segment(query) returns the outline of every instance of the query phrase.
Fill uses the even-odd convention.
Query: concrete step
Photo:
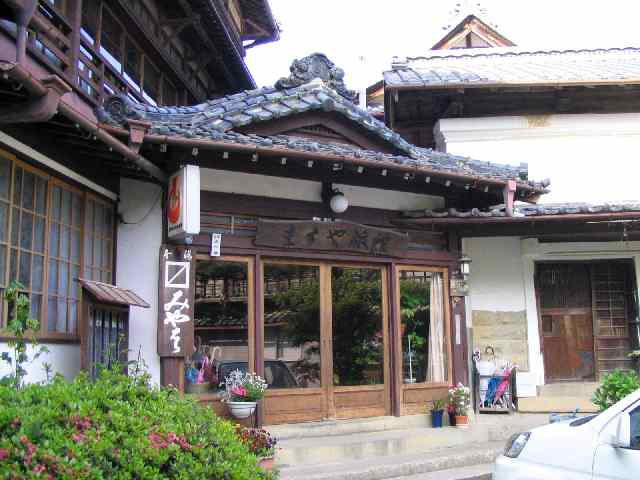
[[[591,399],[595,391],[599,386],[599,382],[560,382],[556,383],[551,383],[538,387],[539,396],[544,397],[582,397],[586,399]]]
[[[478,415],[468,429],[449,427],[435,429],[422,427],[373,431],[360,430],[355,433],[337,435],[288,437],[280,440],[276,463],[283,467],[329,464],[365,459],[417,454],[448,447],[452,448],[494,442],[504,443],[512,434],[529,430],[534,427],[548,423],[548,415]],[[345,431],[343,422],[336,422],[335,428],[339,431]],[[366,428],[371,425],[365,423]]]
[[[598,408],[588,398],[575,396],[556,396],[544,397],[540,396],[531,398],[521,398],[518,402],[518,408],[520,412],[527,413],[540,413],[571,412],[578,408],[580,413],[598,413]]]
[[[275,425],[265,427],[272,435],[281,440],[301,438],[333,436],[353,434],[415,428],[427,428],[431,426],[430,415],[409,415],[400,417],[386,416],[358,419],[332,420]]]
[[[388,480],[492,480],[494,468],[494,464],[483,464],[471,466],[456,468],[432,472],[394,478]]]
[[[497,456],[501,454],[504,447],[503,441],[450,448],[442,448],[419,454],[384,456],[374,458],[353,460],[321,465],[305,465],[293,467],[280,467],[280,480],[383,480],[387,479],[406,480],[441,480],[448,479],[485,480],[490,478],[491,466]],[[468,468],[465,472],[464,467],[475,467],[474,469]],[[431,473],[433,476],[423,476]]]

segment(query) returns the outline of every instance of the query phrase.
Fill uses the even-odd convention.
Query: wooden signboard
[[[157,332],[157,349],[159,357],[184,357],[193,354],[194,331],[195,263],[195,258],[189,248],[166,245],[161,247],[160,256],[159,301],[159,308]]]
[[[255,245],[262,246],[295,249],[305,249],[329,251],[349,251],[369,255],[392,256],[401,256],[406,253],[408,246],[408,235],[401,233],[344,221],[291,221],[258,219]]]

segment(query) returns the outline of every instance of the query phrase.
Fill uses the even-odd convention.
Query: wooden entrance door
[[[542,332],[544,355],[545,375],[548,382],[568,380],[592,380],[594,373],[593,351],[594,345],[591,308],[574,308],[572,309],[546,309],[542,315]]]
[[[605,261],[554,263],[542,263],[537,265],[536,284],[540,313],[540,326],[546,381],[579,380],[593,380],[617,368],[630,368],[633,362],[627,357],[630,350],[629,323],[635,304],[633,297],[632,264],[623,260],[609,260]]]
[[[537,265],[536,286],[539,298],[540,316],[540,325],[546,382],[585,380],[593,380],[595,372],[594,351],[594,335],[593,326],[590,265],[585,263],[542,263]]]
[[[388,278],[386,269],[381,267],[338,265],[332,265],[326,279],[330,286],[330,301],[328,305],[327,332],[330,336],[330,341],[326,344],[327,374],[326,382],[328,414],[329,418],[352,418],[389,415],[391,410],[389,357],[387,284]]]
[[[389,365],[387,361],[389,344],[388,337],[387,273],[384,268],[281,260],[262,261],[264,299],[263,316],[264,370],[267,381],[271,383],[265,402],[265,423],[270,424],[328,419],[390,415]],[[285,382],[269,374],[269,370],[278,370],[292,380]]]

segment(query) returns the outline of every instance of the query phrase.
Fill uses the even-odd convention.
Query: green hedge
[[[150,388],[146,377],[134,378],[106,371],[94,383],[82,374],[70,383],[59,377],[48,385],[28,385],[19,390],[8,386],[0,386],[0,478],[123,479],[204,479],[237,480],[272,479],[272,475],[264,472],[258,467],[256,457],[248,452],[237,436],[233,425],[219,418],[209,409],[181,396],[174,390]]]

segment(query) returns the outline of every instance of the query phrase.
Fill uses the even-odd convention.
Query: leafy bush
[[[104,369],[95,383],[82,373],[71,383],[58,376],[48,385],[26,385],[20,390],[7,386],[0,386],[0,478],[13,479],[33,478],[148,479],[193,479],[238,480],[271,479],[273,474],[262,471],[257,465],[257,459],[240,440],[233,425],[217,417],[212,411],[181,395],[175,390],[150,387],[146,376],[130,377]]]
[[[592,400],[594,404],[598,406],[601,411],[605,410],[629,394],[640,388],[640,379],[635,372],[628,371],[617,370],[605,376],[601,384],[595,392]]]

